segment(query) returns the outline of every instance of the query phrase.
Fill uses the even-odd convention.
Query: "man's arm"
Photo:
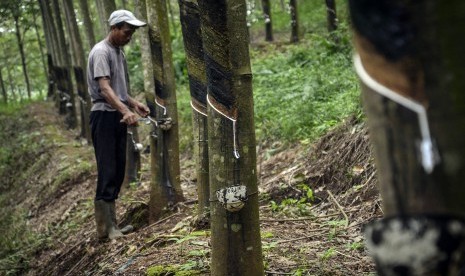
[[[110,79],[107,77],[100,77],[98,81],[101,92],[101,94],[108,103],[119,112],[123,115],[121,122],[131,125],[137,123],[138,118],[136,114],[135,114],[124,104],[120,100],[116,95],[114,91],[110,85]]]

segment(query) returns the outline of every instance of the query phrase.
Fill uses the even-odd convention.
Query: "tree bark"
[[[166,0],[151,0],[147,2],[147,14],[149,25],[149,36],[151,48],[153,71],[155,86],[156,120],[162,120],[170,118],[172,122],[170,129],[164,130],[159,127],[157,130],[157,145],[154,149],[157,156],[157,163],[154,186],[152,186],[149,207],[149,220],[154,221],[160,218],[166,208],[184,199],[181,188],[180,183],[179,146],[177,112],[177,108],[174,73],[172,61],[171,42],[167,12]]]
[[[199,9],[197,0],[179,0],[180,16],[187,66],[189,78],[192,112],[194,141],[194,155],[196,159],[196,172],[197,182],[198,204],[197,215],[199,224],[204,224],[209,222],[209,208],[210,204],[209,199],[209,173],[208,150],[208,136],[207,117],[206,96],[207,92],[206,83],[206,72],[201,31]]]
[[[82,40],[78,28],[72,0],[63,0],[64,10],[65,10],[67,27],[75,63],[74,68],[74,72],[80,105],[81,123],[81,137],[85,138],[89,141],[91,141],[91,134],[89,122],[91,104],[90,95],[89,97],[86,76],[86,58],[82,44]]]
[[[265,40],[270,42],[273,41],[272,19],[270,0],[262,0],[262,5],[264,18],[265,24]]]
[[[212,244],[211,275],[264,275],[260,237],[256,164],[255,138],[253,114],[252,76],[250,63],[248,43],[248,35],[246,23],[246,2],[242,0],[198,0],[199,4],[207,75],[207,87],[209,162],[210,196]],[[236,195],[232,197],[245,201],[242,209],[234,211],[231,207],[227,211],[219,201],[227,190],[241,189],[245,187],[247,199]]]
[[[465,19],[462,14],[465,4],[461,1],[389,1],[361,1],[351,0],[349,4],[355,35],[355,45],[359,56],[354,61],[361,80],[364,104],[368,118],[370,134],[374,147],[385,219],[369,225],[366,229],[367,245],[376,262],[379,275],[424,275],[458,275],[464,261],[465,231],[465,202],[462,196],[465,192],[463,181],[465,177],[465,146],[463,142],[465,119],[462,115],[465,109],[465,98],[463,94],[465,79],[461,77],[465,60],[460,40],[464,33]]]
[[[93,24],[90,15],[90,13],[88,5],[87,0],[79,0],[79,5],[82,16],[85,31],[89,49],[92,49],[96,42],[95,36],[93,28]]]
[[[295,43],[299,42],[299,28],[298,13],[297,0],[289,0],[289,4],[291,19],[291,36],[290,41],[291,43]]]

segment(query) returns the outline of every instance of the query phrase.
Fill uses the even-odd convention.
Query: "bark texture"
[[[248,35],[246,23],[246,4],[244,0],[199,0],[201,22],[207,72],[207,82],[209,163],[212,243],[211,275],[264,275],[262,256],[259,224],[255,142],[253,111],[252,78],[248,46]],[[227,211],[218,200],[216,191],[235,186],[245,186],[247,190],[247,199],[243,208],[235,212]]]

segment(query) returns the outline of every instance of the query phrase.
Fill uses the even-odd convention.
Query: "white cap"
[[[125,22],[129,24],[134,26],[141,27],[146,25],[146,23],[137,19],[132,12],[125,10],[115,10],[110,16],[108,20],[110,26],[116,25],[117,24],[121,22]]]

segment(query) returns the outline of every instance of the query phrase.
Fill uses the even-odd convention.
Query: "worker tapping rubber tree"
[[[126,158],[127,126],[137,123],[139,117],[136,113],[144,117],[150,113],[148,107],[132,98],[128,93],[129,89],[129,79],[126,61],[122,47],[129,43],[135,30],[147,24],[139,20],[130,12],[125,10],[117,10],[111,14],[109,20],[110,30],[108,36],[94,46],[89,55],[87,73],[88,86],[93,105],[91,109],[90,120],[93,144],[97,163],[98,177],[94,203],[95,209],[95,217],[97,229],[97,238],[102,239],[115,239],[133,230],[131,225],[119,229],[116,220],[115,201],[118,197],[124,179]]]

